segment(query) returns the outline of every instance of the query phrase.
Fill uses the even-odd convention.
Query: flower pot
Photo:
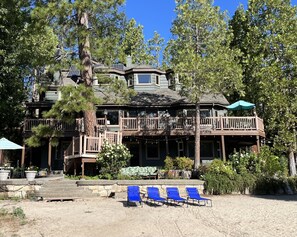
[[[27,181],[28,180],[29,181],[33,181],[35,178],[37,171],[25,171]]]
[[[7,180],[8,176],[9,176],[10,170],[0,170],[0,179],[1,181],[6,180]]]

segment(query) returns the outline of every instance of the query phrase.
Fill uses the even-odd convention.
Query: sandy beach
[[[0,202],[0,208],[12,209],[14,207],[21,207],[25,212],[27,219],[27,225],[15,226],[7,224],[0,227],[0,236],[27,237],[49,237],[53,236],[66,237],[96,236],[121,237],[167,237],[205,236],[209,237],[230,236],[270,236],[297,236],[297,196],[257,196],[257,197],[242,195],[210,196],[213,201],[213,207],[186,205],[182,207],[166,206],[160,206],[156,207],[147,205],[132,207],[127,207],[124,193],[121,197],[111,198],[96,198],[92,199],[60,202],[52,202],[23,200],[18,202],[5,200]]]

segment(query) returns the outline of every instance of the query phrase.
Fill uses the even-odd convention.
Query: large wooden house
[[[27,148],[21,163],[37,165],[42,168],[48,167],[53,170],[62,170],[85,174],[90,171],[94,173],[96,156],[104,139],[114,143],[123,143],[129,148],[133,156],[130,162],[130,166],[164,166],[164,160],[167,155],[174,157],[183,156],[194,158],[194,106],[185,98],[179,95],[180,83],[171,71],[166,72],[149,66],[141,65],[134,66],[129,62],[127,66],[119,64],[107,69],[102,65],[94,65],[94,69],[98,74],[104,68],[104,73],[125,81],[129,87],[134,89],[137,93],[130,102],[123,105],[108,103],[97,106],[97,137],[88,137],[84,135],[82,118],[78,118],[75,124],[69,125],[49,119],[43,119],[41,115],[43,111],[49,110],[60,97],[59,87],[65,85],[74,85],[80,80],[80,73],[73,67],[55,76],[53,82],[42,96],[27,103],[28,115],[24,123],[24,138],[30,136],[33,126],[55,122],[62,133],[58,147],[52,147],[45,138],[43,146],[36,148]],[[226,107],[229,103],[222,94],[205,94],[201,99],[201,119],[200,123],[201,135],[201,162],[206,163],[216,158],[226,159],[235,149],[248,148],[258,151],[261,141],[265,137],[263,120],[256,115],[237,117],[229,116]],[[93,85],[95,92],[98,85],[94,77]]]

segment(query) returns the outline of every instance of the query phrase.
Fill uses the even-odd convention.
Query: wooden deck
[[[194,130],[195,118],[191,117],[155,117],[151,118],[143,117],[136,117],[132,118],[119,118],[119,125],[109,125],[104,118],[97,119],[98,128],[109,131],[120,131],[123,136],[142,136],[146,135],[151,136],[160,136],[165,135],[169,136],[188,135],[194,135]],[[201,118],[200,123],[200,134],[206,136],[220,136],[224,135],[229,136],[229,135],[236,136],[258,136],[265,137],[264,124],[262,119],[256,116],[249,117],[211,117]],[[71,135],[75,132],[83,132],[83,119],[77,119],[74,124],[70,125],[56,120],[48,119],[25,119],[24,132],[26,133],[31,132],[33,127],[42,124],[47,125],[54,124],[60,130]]]
[[[191,118],[169,117],[165,118],[159,117],[154,118],[121,118],[122,123],[121,126],[123,136],[141,136],[145,135],[154,136],[167,135],[171,136],[186,135],[194,135],[195,130],[194,127],[195,122],[195,118]],[[254,117],[213,117],[201,118],[200,123],[200,131],[201,135],[219,135],[246,136],[251,135],[265,137],[264,126],[263,120],[256,116]]]

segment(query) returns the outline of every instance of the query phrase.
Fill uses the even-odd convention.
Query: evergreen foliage
[[[225,13],[220,12],[218,7],[213,7],[213,1],[191,0],[178,0],[176,7],[176,18],[173,23],[171,30],[173,38],[168,44],[166,52],[170,64],[168,66],[172,68],[175,74],[177,74],[182,87],[181,94],[187,97],[190,101],[196,105],[195,144],[195,169],[200,165],[200,128],[199,124],[200,118],[200,99],[203,94],[208,93],[229,93],[234,90],[241,90],[242,82],[241,84],[242,73],[241,68],[237,62],[237,58],[239,54],[239,50],[233,50],[229,47],[231,40],[231,35],[228,29]]]
[[[244,80],[246,91],[246,99],[256,104],[258,114],[263,117],[266,125],[265,130],[269,140],[271,140],[275,149],[287,155],[290,165],[290,171],[291,175],[296,175],[296,165],[294,159],[294,152],[296,152],[296,140],[297,108],[296,90],[297,86],[296,71],[297,59],[296,55],[297,39],[297,8],[292,6],[289,0],[254,0],[249,1],[248,10],[245,12],[242,7],[238,9],[230,23],[234,33],[234,36],[232,44],[234,48],[240,49],[243,54],[240,61],[244,71]]]

